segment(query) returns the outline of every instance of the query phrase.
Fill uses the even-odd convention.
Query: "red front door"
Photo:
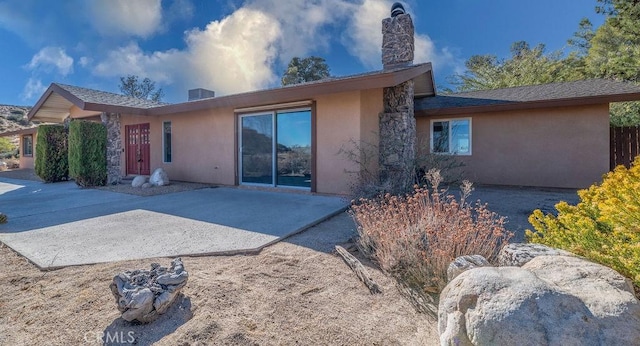
[[[126,171],[127,175],[150,175],[150,130],[149,123],[143,123],[145,124],[125,125],[126,139]]]

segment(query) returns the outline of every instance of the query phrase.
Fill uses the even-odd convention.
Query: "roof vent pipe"
[[[404,8],[402,4],[398,2],[397,2],[393,4],[391,8],[391,17],[395,17],[399,15],[404,14],[406,13]]]

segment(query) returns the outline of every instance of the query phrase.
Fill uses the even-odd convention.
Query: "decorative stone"
[[[146,182],[146,177],[142,176],[136,176],[132,181],[131,186],[135,188],[142,187]]]
[[[624,277],[611,269],[576,257],[564,256],[537,256],[521,267],[481,267],[465,271],[451,281],[441,293],[438,316],[438,327],[441,345],[637,345],[640,338],[640,304],[630,289]]]
[[[174,301],[188,281],[188,272],[184,270],[183,262],[179,257],[172,261],[170,269],[163,267],[156,263],[151,264],[151,270],[143,270],[125,271],[115,276],[110,286],[111,291],[116,299],[118,309],[122,314],[123,319],[130,322],[135,321],[143,323],[153,322],[159,315],[164,314]]]
[[[382,51],[382,61],[384,69],[412,65],[414,58],[414,26],[410,14],[399,14],[389,18],[385,18],[382,22],[382,32],[383,36]]]
[[[120,183],[122,179],[120,166],[122,150],[122,139],[120,127],[121,127],[120,118],[120,114],[114,113],[101,113],[101,122],[106,126],[107,132],[107,151],[106,155],[107,161],[107,184],[114,185]]]
[[[390,193],[399,194],[409,192],[415,181],[415,171],[414,167],[415,159],[416,125],[414,114],[414,100],[415,88],[413,79],[395,86],[383,89],[384,111],[379,117],[379,136],[380,140],[379,153],[379,171],[380,185],[387,187]],[[391,9],[391,17],[383,20],[382,25],[383,40],[382,47],[382,60],[384,69],[389,69],[412,65],[414,57],[414,27],[410,14],[405,14],[402,4],[394,3]]]
[[[169,185],[169,179],[167,173],[161,168],[157,168],[152,174],[149,179],[149,183],[154,186],[160,186]]]
[[[449,264],[447,271],[447,279],[449,283],[452,280],[463,272],[469,270],[473,268],[492,266],[483,256],[479,255],[468,255],[466,256],[462,256],[457,258]]]
[[[560,255],[565,256],[573,256],[573,254],[564,250],[552,248],[541,244],[525,243],[512,243],[503,247],[499,253],[497,261],[499,266],[517,266],[519,267],[525,264],[534,258],[540,256],[556,256]]]

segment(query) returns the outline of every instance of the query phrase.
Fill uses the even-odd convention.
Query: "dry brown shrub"
[[[357,224],[360,237],[360,246],[363,252],[378,263],[383,270],[395,276],[402,284],[426,293],[437,295],[447,283],[447,269],[451,261],[460,256],[467,255],[482,255],[491,263],[495,263],[498,252],[514,234],[504,228],[505,219],[488,210],[485,204],[478,202],[471,204],[466,201],[472,190],[471,183],[466,181],[462,183],[460,200],[440,189],[441,177],[438,170],[430,170],[426,175],[433,188],[415,186],[414,193],[404,197],[389,195],[376,199],[362,199],[352,205],[350,212]]]

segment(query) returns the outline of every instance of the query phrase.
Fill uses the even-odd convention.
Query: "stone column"
[[[120,114],[114,113],[102,113],[101,116],[102,123],[106,126],[107,132],[107,149],[106,153],[107,163],[107,184],[112,185],[119,184],[122,178],[121,171],[122,137],[121,132]]]
[[[416,124],[414,114],[414,84],[413,79],[392,87],[384,88],[383,92],[384,102],[384,112],[380,114],[379,123],[380,146],[379,151],[380,182],[390,193],[401,193],[406,192],[413,186],[415,179],[415,158]],[[414,27],[410,15],[404,13],[404,8],[398,3],[394,3],[391,12],[391,17],[383,20],[382,25],[383,40],[382,53],[382,61],[385,70],[412,65],[414,57]]]

